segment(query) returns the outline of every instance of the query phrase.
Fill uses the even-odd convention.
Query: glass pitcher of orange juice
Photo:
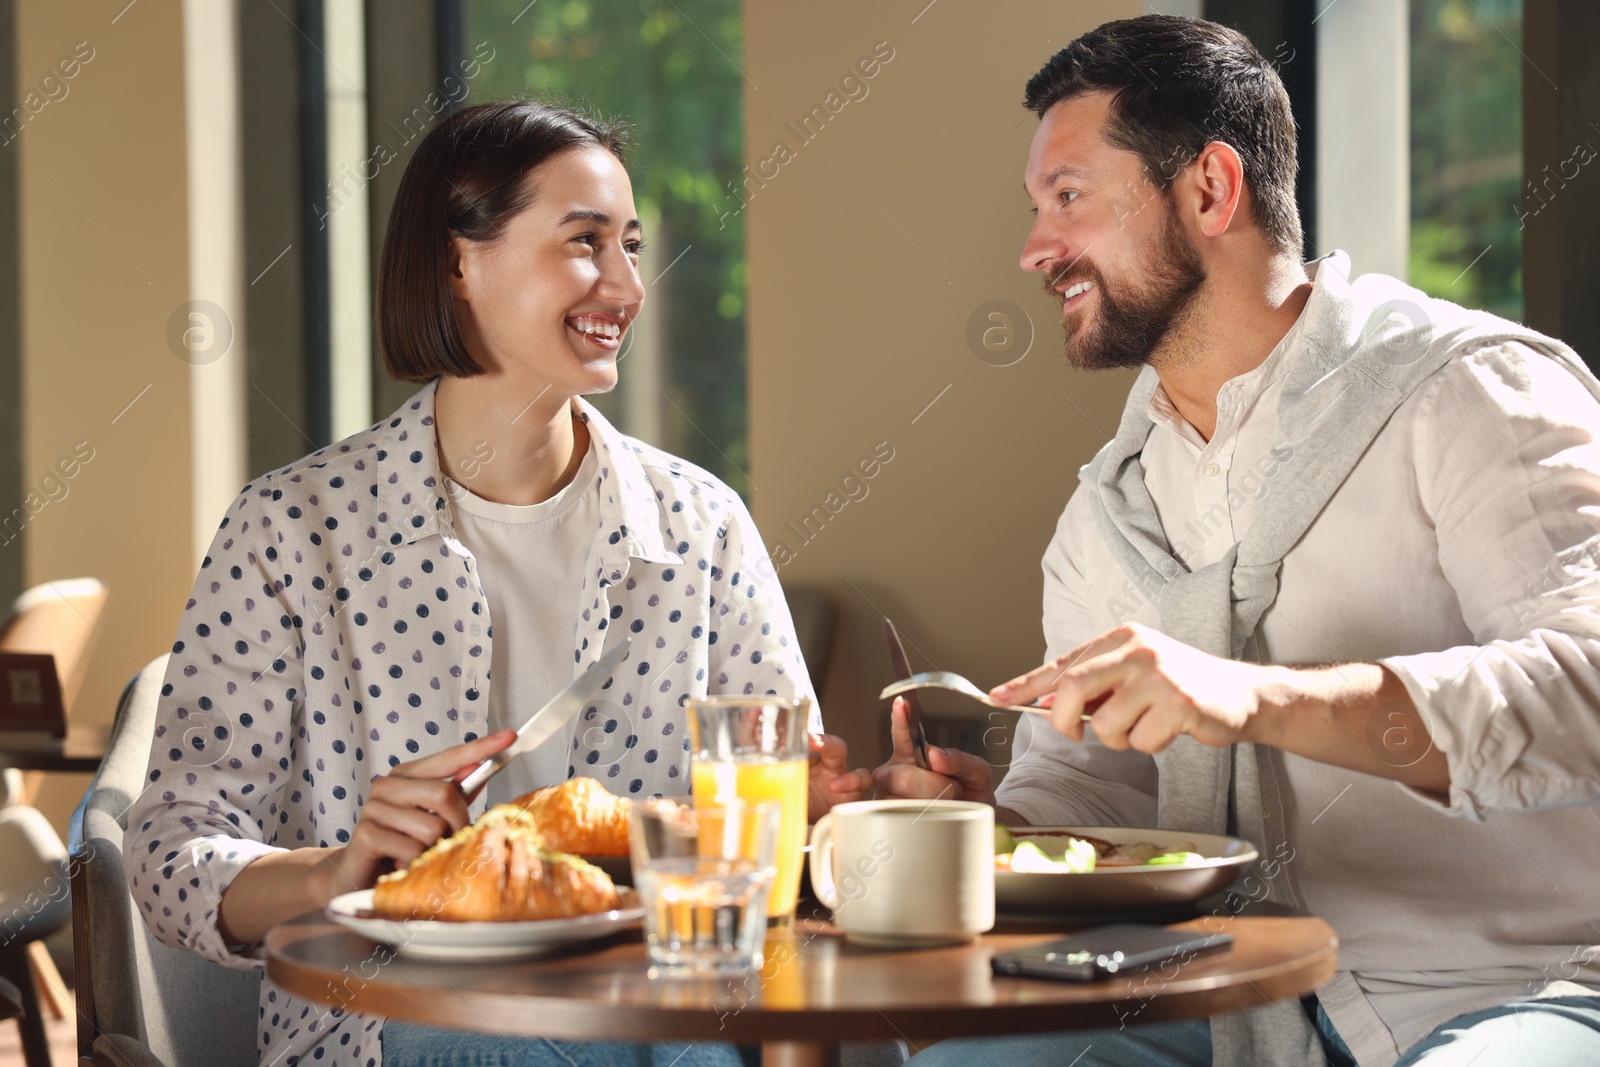
[[[808,787],[808,728],[812,702],[807,698],[743,696],[715,696],[686,702],[692,757],[692,792],[698,803],[726,802],[730,798],[777,801],[781,808],[776,860],[776,876],[768,895],[769,924],[789,923],[796,908],[807,831]]]

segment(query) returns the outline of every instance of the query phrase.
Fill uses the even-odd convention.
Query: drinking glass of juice
[[[808,786],[808,727],[812,702],[807,698],[732,696],[716,696],[687,702],[692,758],[692,792],[698,803],[720,803],[736,797],[749,801],[777,801],[781,808],[776,857],[776,875],[769,892],[768,921],[773,925],[791,922],[796,907],[806,841]]]

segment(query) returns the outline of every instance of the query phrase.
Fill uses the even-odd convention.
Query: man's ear
[[[1245,188],[1242,159],[1234,148],[1222,140],[1208,143],[1174,183],[1179,187],[1180,199],[1202,234],[1208,237],[1218,237],[1227,232],[1245,196]]]
[[[456,299],[471,303],[471,281],[475,274],[476,258],[476,250],[469,241],[452,231],[448,237],[447,268],[452,292]]]

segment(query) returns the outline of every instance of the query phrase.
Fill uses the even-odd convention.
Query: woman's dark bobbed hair
[[[451,235],[482,241],[496,238],[533,197],[527,173],[558,153],[583,145],[602,148],[625,160],[625,127],[589,117],[570,109],[531,101],[515,100],[469,106],[451,114],[425,136],[406,167],[389,216],[380,262],[376,297],[379,340],[388,372],[401,381],[424,382],[441,375],[471,377],[484,371],[466,351],[458,324],[448,270]]]

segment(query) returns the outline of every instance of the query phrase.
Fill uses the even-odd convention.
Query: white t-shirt
[[[573,679],[572,653],[584,571],[601,524],[597,454],[592,443],[571,483],[546,501],[524,507],[487,501],[446,477],[445,483],[458,539],[476,558],[492,621],[491,685],[488,689],[490,732],[519,726]],[[564,781],[568,775],[572,724],[492,778],[485,791],[488,805],[502,803],[534,789]]]

